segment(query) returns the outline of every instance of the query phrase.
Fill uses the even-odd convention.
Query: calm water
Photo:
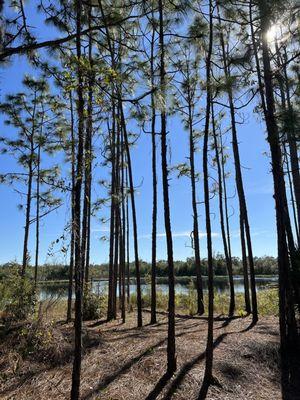
[[[67,298],[67,284],[60,285],[50,284],[48,285],[44,285],[40,287],[40,296],[41,300],[56,297]],[[276,285],[278,278],[277,276],[270,276],[268,277],[256,277],[257,290],[261,290]],[[215,277],[214,284],[216,293],[225,293],[229,292],[229,286],[226,277]],[[102,280],[100,281],[93,281],[92,286],[93,292],[97,294],[102,294],[107,293],[108,287],[108,280]],[[183,294],[187,294],[191,288],[191,284],[187,279],[187,283],[177,283],[175,286],[176,293]],[[244,289],[243,278],[235,275],[234,280],[235,289],[236,293],[243,293]],[[158,283],[156,288],[164,293],[168,293],[168,287],[167,283]],[[150,291],[150,285],[145,283],[140,285],[143,293]],[[136,288],[135,283],[130,283],[130,289],[131,293],[136,293]],[[203,280],[204,287],[204,291],[207,291],[207,279],[205,276]]]

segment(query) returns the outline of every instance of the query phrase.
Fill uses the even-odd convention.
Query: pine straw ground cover
[[[153,326],[146,325],[141,329],[135,328],[136,320],[134,314],[129,314],[126,325],[117,320],[109,323],[101,322],[85,322],[84,351],[82,370],[81,399],[85,400],[92,399],[119,400],[136,399],[197,399],[203,376],[205,359],[204,351],[205,347],[207,323],[206,319],[186,318],[176,318],[176,335],[178,371],[169,381],[163,378],[166,367],[166,337],[167,321],[165,315],[160,315],[158,323]],[[215,338],[214,367],[215,384],[209,388],[208,399],[256,399],[280,399],[280,382],[278,366],[278,326],[276,317],[263,317],[255,327],[249,328],[252,320],[248,317],[229,321],[220,320],[215,322],[214,334]],[[18,352],[17,333],[12,331],[0,345],[0,399],[13,399],[56,400],[69,398],[72,368],[70,356],[70,347],[72,343],[72,324],[56,324],[51,334],[60,352],[59,357],[41,357],[33,351],[21,356]],[[149,313],[144,313],[145,324],[149,321]]]

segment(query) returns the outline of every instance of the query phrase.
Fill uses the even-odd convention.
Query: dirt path
[[[84,342],[86,347],[82,368],[81,396],[83,400],[95,399],[112,400],[174,399],[187,400],[197,399],[201,384],[204,370],[206,333],[207,325],[205,319],[176,319],[176,336],[178,371],[171,380],[165,380],[163,376],[166,368],[166,318],[162,315],[155,326],[146,326],[141,329],[134,328],[136,321],[132,316],[124,326],[118,320],[111,323],[87,323]],[[253,329],[248,329],[251,322],[249,318],[232,320],[232,322],[216,321],[214,333],[215,337],[214,368],[215,385],[210,387],[207,399],[258,400],[276,400],[281,398],[280,393],[278,362],[278,327],[276,318],[263,318]],[[23,364],[18,374],[2,381],[0,387],[0,399],[68,400],[71,381],[71,362],[51,369],[46,363],[31,363]],[[64,325],[59,328],[66,337],[70,334],[72,327]],[[144,314],[144,318],[147,322],[150,315]]]

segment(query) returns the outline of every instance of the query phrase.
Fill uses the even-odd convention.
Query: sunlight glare
[[[280,26],[277,24],[273,24],[275,25],[272,25],[266,34],[266,38],[268,42],[269,43],[273,43],[278,37],[280,33]]]

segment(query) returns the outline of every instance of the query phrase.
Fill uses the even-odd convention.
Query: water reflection
[[[61,284],[45,284],[40,287],[40,299],[43,300],[50,298],[57,297],[67,298],[67,284],[63,283]],[[278,277],[276,276],[270,276],[268,277],[256,277],[257,290],[262,290],[268,287],[273,286],[277,283]],[[214,282],[215,292],[220,294],[229,292],[229,285],[226,277],[215,277]],[[192,278],[186,278],[183,283],[176,283],[175,288],[176,293],[181,294],[187,294],[194,286],[193,282],[196,281]],[[98,281],[93,281],[92,286],[93,292],[97,294],[103,294],[107,293],[108,287],[108,280],[100,280]],[[235,293],[243,293],[244,289],[243,278],[240,276],[235,276],[234,279]],[[168,290],[167,280],[163,279],[160,279],[157,284],[157,289],[167,294]],[[150,284],[144,282],[141,286],[142,293],[147,293],[150,289]],[[136,293],[136,286],[133,281],[130,285],[130,293]],[[204,291],[207,291],[207,278],[204,276],[203,283]]]

